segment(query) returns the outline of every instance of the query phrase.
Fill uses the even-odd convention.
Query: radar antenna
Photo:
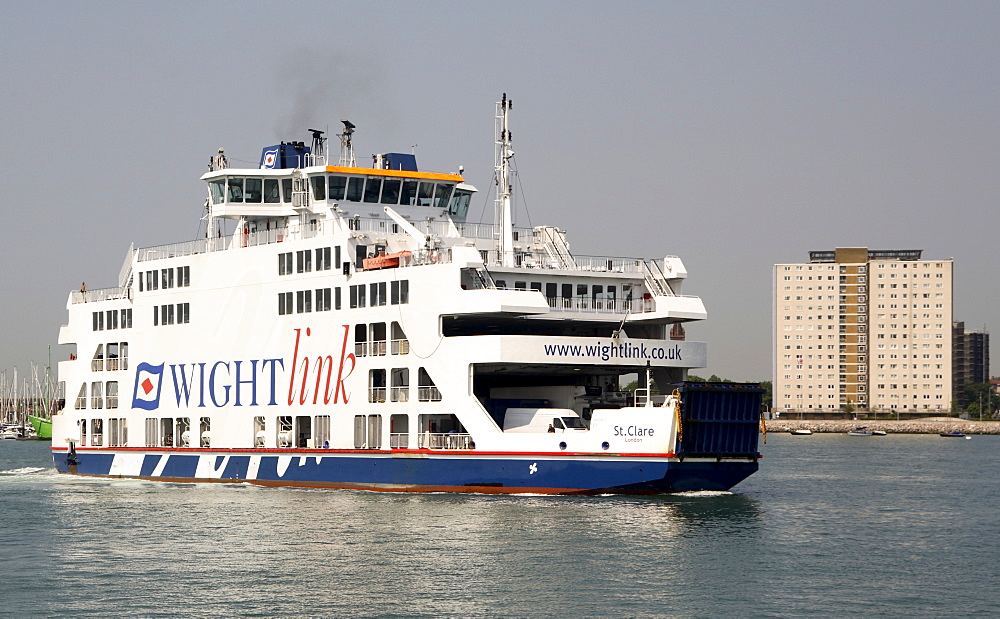
[[[356,162],[352,142],[352,135],[356,127],[350,120],[342,119],[341,121],[344,125],[343,133],[338,135],[341,142],[341,152],[339,166],[356,167]]]

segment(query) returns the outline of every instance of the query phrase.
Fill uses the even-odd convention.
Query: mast
[[[497,109],[495,120],[495,177],[497,185],[497,196],[495,200],[495,209],[497,249],[500,265],[506,267],[515,267],[513,248],[513,221],[511,207],[511,196],[512,192],[510,168],[510,160],[513,156],[511,133],[509,129],[509,112],[512,107],[512,101],[507,99],[505,92],[501,102],[496,103]]]
[[[341,142],[341,151],[339,165],[346,167],[356,167],[356,162],[352,142],[352,136],[356,126],[350,120],[342,119],[341,121],[344,125],[343,133],[338,135]]]

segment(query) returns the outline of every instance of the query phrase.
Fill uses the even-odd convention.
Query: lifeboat
[[[405,265],[409,260],[411,252],[407,251],[401,251],[396,253],[386,254],[382,254],[369,258],[363,259],[362,263],[365,270],[372,270],[390,268],[396,268],[400,266],[401,262]]]

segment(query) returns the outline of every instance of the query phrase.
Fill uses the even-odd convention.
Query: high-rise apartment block
[[[989,372],[990,366],[989,343],[989,334],[985,329],[981,331],[966,331],[964,322],[954,322],[953,327],[952,343],[953,351],[953,381],[954,399],[962,408],[969,403],[964,391],[965,383],[988,383],[990,379]]]
[[[952,410],[952,374],[953,260],[922,260],[922,250],[870,250],[866,248],[838,248],[833,251],[812,251],[809,263],[779,264],[774,267],[774,336],[773,408],[780,412],[797,412],[831,416],[846,410],[904,414],[923,414]]]

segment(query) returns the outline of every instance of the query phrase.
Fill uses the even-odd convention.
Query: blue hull
[[[620,456],[532,455],[527,456],[408,453],[389,452],[384,454],[311,452],[289,453],[179,453],[91,450],[79,451],[71,458],[65,450],[53,450],[54,465],[59,472],[88,476],[136,478],[176,482],[244,482],[269,486],[339,488],[415,492],[542,493],[560,494],[595,493],[649,494],[706,490],[728,490],[758,469],[757,460],[687,461]]]

